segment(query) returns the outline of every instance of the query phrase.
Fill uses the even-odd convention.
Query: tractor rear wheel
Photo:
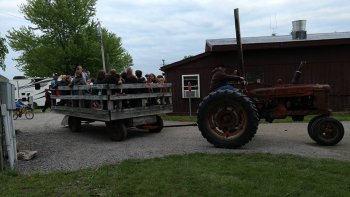
[[[320,145],[329,146],[334,145],[341,141],[344,135],[344,128],[341,122],[331,117],[321,117],[314,122],[311,127],[311,133],[310,137]]]
[[[224,148],[238,148],[249,142],[254,136],[257,130],[259,121],[257,110],[254,103],[245,95],[237,91],[227,90],[220,90],[211,93],[206,97],[203,100],[199,106],[197,120],[198,127],[201,132],[203,137],[207,139],[207,141],[213,144],[214,146]]]

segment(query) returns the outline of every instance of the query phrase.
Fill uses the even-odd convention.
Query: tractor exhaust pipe
[[[301,76],[302,72],[303,65],[306,64],[306,61],[301,61],[299,66],[298,69],[299,70],[296,70],[291,81],[292,84],[298,84],[300,81]]]
[[[240,76],[245,77],[245,69],[244,65],[243,52],[241,40],[240,28],[239,17],[239,9],[237,8],[235,9],[234,10],[235,22],[236,38],[238,55],[240,74]]]

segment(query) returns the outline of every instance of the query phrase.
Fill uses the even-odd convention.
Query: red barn
[[[242,38],[246,74],[246,78],[250,85],[248,86],[270,86],[275,84],[277,79],[281,79],[285,82],[290,82],[294,72],[302,60],[307,62],[303,69],[301,83],[309,83],[330,84],[332,88],[330,98],[331,106],[334,111],[346,111],[350,109],[350,81],[349,77],[350,69],[350,32],[338,32],[334,33],[308,34],[306,39],[293,39],[292,35],[278,36],[254,37],[248,37]],[[199,104],[204,97],[209,94],[209,89],[212,69],[219,64],[229,65],[234,69],[238,68],[238,61],[236,40],[231,38],[226,39],[212,39],[206,41],[205,52],[177,62],[161,67],[161,69],[165,74],[168,82],[173,83],[173,108],[175,114],[186,114],[189,112],[188,85],[190,81],[193,90],[189,93],[195,98],[191,99],[192,107],[192,111],[196,112]]]

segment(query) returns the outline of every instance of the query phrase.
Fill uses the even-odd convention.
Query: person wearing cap
[[[225,65],[217,65],[212,71],[213,75],[212,75],[210,87],[210,91],[214,91],[220,89],[224,89],[235,90],[236,88],[232,85],[228,84],[228,82],[236,81],[240,82],[244,80],[244,78],[237,75],[238,74],[233,74],[231,75],[226,73],[226,69]]]

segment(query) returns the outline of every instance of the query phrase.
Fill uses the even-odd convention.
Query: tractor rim
[[[330,122],[325,122],[321,124],[319,128],[318,135],[324,139],[327,140],[331,140],[335,138],[338,134],[338,127],[334,124],[333,124]]]
[[[208,128],[210,128],[211,132],[221,138],[226,139],[236,138],[236,137],[241,135],[246,130],[247,124],[247,116],[242,106],[232,101],[225,101],[218,105],[213,106],[207,115]]]

